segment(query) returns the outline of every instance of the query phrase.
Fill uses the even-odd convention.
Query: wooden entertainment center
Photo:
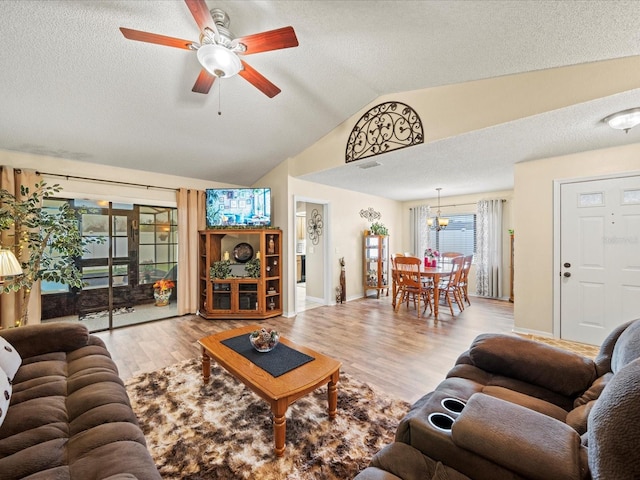
[[[199,315],[207,319],[237,318],[256,319],[264,319],[277,316],[282,314],[282,230],[268,228],[258,229],[242,228],[234,229],[225,228],[199,231],[199,290],[200,300]],[[258,276],[252,276],[248,268],[257,258],[260,262]],[[224,273],[217,277],[212,276],[212,267],[221,271],[230,270],[230,273]]]

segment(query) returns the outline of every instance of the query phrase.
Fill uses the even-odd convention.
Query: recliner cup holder
[[[464,402],[456,398],[447,397],[449,398],[444,398],[441,402],[442,407],[451,412],[457,414],[461,413],[465,406]]]
[[[451,431],[454,420],[451,416],[443,413],[435,412],[437,413],[432,413],[428,416],[428,420],[431,425],[435,428],[442,431],[449,432]]]

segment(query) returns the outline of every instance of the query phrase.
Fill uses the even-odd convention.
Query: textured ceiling
[[[207,1],[209,8],[220,7],[231,16],[231,29],[237,37],[290,25],[294,26],[300,47],[246,56],[245,60],[283,90],[271,100],[238,76],[217,82],[208,96],[190,92],[200,69],[194,52],[126,40],[117,28],[121,26],[198,41],[197,27],[183,1],[7,0],[0,1],[0,24],[3,46],[0,56],[0,148],[250,186],[284,159],[295,157],[381,97],[534,71],[640,55],[640,3],[633,1],[344,1]],[[556,108],[430,141],[428,129],[425,144],[376,157],[382,166],[364,170],[352,164],[309,173],[304,179],[401,200],[432,197],[436,187],[443,187],[443,196],[512,188],[514,163],[523,161],[640,141],[640,127],[626,134],[606,128],[599,120],[614,111],[640,106],[640,70],[630,68],[628,90]],[[607,77],[587,78],[577,88],[594,91]]]

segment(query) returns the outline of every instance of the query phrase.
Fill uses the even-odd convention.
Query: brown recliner
[[[481,334],[459,358],[447,377],[436,389],[416,402],[398,427],[395,443],[384,448],[372,460],[371,465],[357,476],[357,480],[394,479],[491,479],[576,479],[611,479],[620,480],[640,478],[640,457],[635,450],[640,441],[640,351],[640,319],[617,327],[605,340],[595,361],[536,342],[509,335]]]

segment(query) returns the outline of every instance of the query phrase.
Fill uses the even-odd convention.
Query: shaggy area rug
[[[164,479],[255,479],[278,480],[309,479],[350,479],[367,466],[372,456],[385,445],[392,442],[399,421],[409,409],[409,403],[387,397],[342,372],[338,386],[338,414],[334,420],[329,420],[327,412],[327,386],[322,387],[295,402],[287,411],[286,448],[283,458],[275,458],[271,411],[267,403],[213,362],[210,384],[203,385],[200,359],[192,359],[179,364],[133,378],[126,382],[127,390],[147,440],[149,449]]]

